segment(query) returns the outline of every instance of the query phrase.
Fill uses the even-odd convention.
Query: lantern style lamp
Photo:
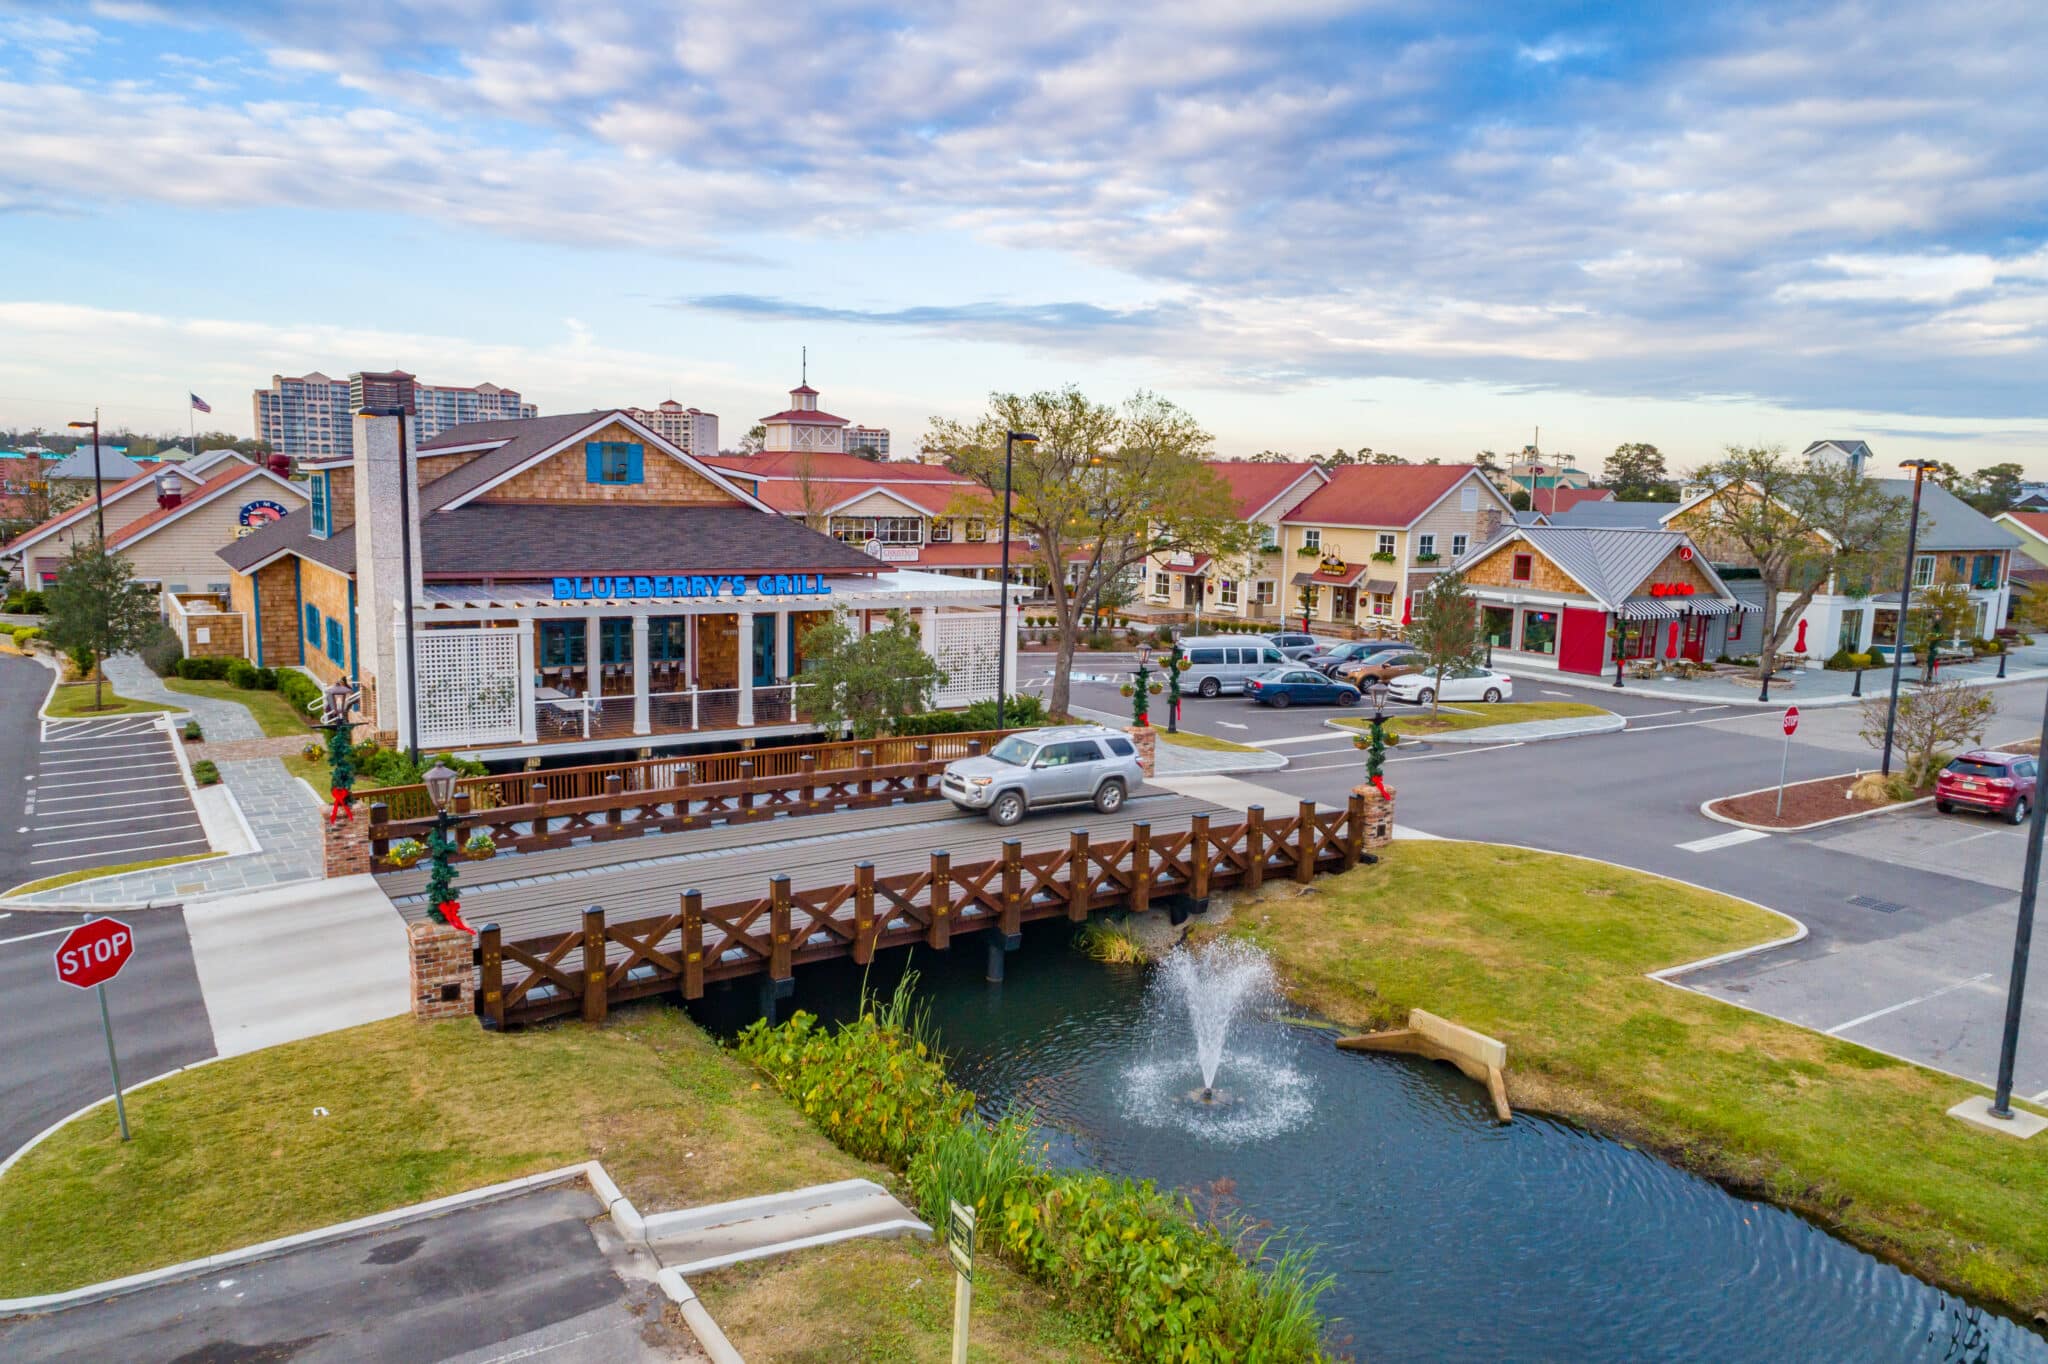
[[[452,810],[458,777],[455,771],[438,760],[421,778],[436,812],[435,825],[429,837],[430,872],[426,889],[431,918],[446,925],[459,920],[459,903],[456,897],[456,878],[451,862],[454,846],[450,831],[456,820]]]

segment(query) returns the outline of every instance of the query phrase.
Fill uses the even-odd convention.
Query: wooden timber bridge
[[[1021,839],[1005,840],[999,857],[956,865],[945,851],[931,852],[928,866],[913,872],[877,877],[872,862],[855,863],[850,881],[798,890],[787,875],[770,876],[760,896],[707,906],[697,889],[680,890],[675,912],[609,923],[601,906],[587,908],[577,929],[509,942],[495,923],[482,926],[474,954],[478,973],[477,1012],[485,1028],[498,1029],[569,1014],[600,1022],[615,1003],[665,995],[698,1000],[709,983],[755,978],[764,1015],[793,990],[795,966],[843,958],[865,965],[878,950],[919,944],[945,951],[959,935],[983,934],[992,979],[1002,979],[1003,954],[1020,946],[1023,923],[1057,917],[1080,923],[1098,911],[1199,910],[1215,890],[1255,889],[1271,878],[1308,884],[1318,872],[1340,872],[1377,859],[1365,852],[1367,815],[1363,798],[1353,794],[1346,809],[1325,811],[1305,800],[1291,817],[1269,818],[1261,806],[1251,806],[1241,821],[1215,826],[1207,813],[1195,814],[1185,830],[1155,835],[1149,821],[1133,823],[1128,837],[1103,841],[1077,829],[1060,845],[1026,853]]]

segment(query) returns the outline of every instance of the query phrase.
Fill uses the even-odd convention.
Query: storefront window
[[[1533,556],[1525,553],[1519,553],[1512,556],[1511,579],[1517,582],[1527,582],[1531,580],[1533,569]]]
[[[1513,608],[1498,606],[1484,606],[1482,617],[1482,630],[1485,637],[1492,646],[1499,648],[1511,648],[1513,636]]]
[[[664,662],[686,662],[688,632],[686,616],[649,618],[649,656],[651,661]]]
[[[1526,652],[1554,656],[1556,649],[1558,620],[1557,613],[1553,611],[1531,609],[1523,611],[1522,649]]]
[[[1221,605],[1234,608],[1239,602],[1239,586],[1236,581],[1229,579],[1222,579],[1219,583],[1219,600]]]
[[[1924,588],[1932,585],[1935,579],[1936,561],[1932,555],[1922,555],[1915,558],[1912,585],[1916,588]]]
[[[1388,617],[1392,615],[1392,599],[1391,594],[1373,593],[1372,598],[1371,614],[1376,617]]]
[[[923,542],[923,522],[919,517],[835,517],[830,518],[830,532],[833,537],[851,545],[860,545],[871,539],[884,544],[919,544]]]
[[[540,626],[540,665],[547,667],[580,667],[586,662],[585,641],[585,626],[582,620],[569,621],[543,621]]]
[[[1838,638],[1838,648],[1854,652],[1859,650],[1864,613],[1862,608],[1852,608],[1843,611]]]
[[[1982,589],[1992,589],[1998,586],[1999,555],[1994,554],[1980,554],[1973,557],[1970,581],[1973,588]]]

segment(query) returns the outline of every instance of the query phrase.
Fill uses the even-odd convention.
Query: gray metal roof
[[[1619,608],[1651,572],[1680,545],[1688,542],[1683,532],[1632,528],[1554,526],[1521,528],[1516,532],[1610,608]],[[1715,576],[1702,557],[1695,561],[1711,579]]]
[[[1674,502],[1583,501],[1549,518],[1553,526],[1658,529],[1664,516],[1676,509],[1679,504]]]
[[[1926,552],[1976,550],[1987,551],[2018,548],[2019,538],[1937,484],[1926,482],[1922,487],[1917,549]],[[1886,492],[1904,501],[1910,501],[1913,483],[1908,479],[1885,478],[1877,481]]]
[[[70,479],[89,480],[94,477],[93,447],[82,446],[75,451],[47,469],[44,476],[53,479]],[[131,459],[110,446],[101,445],[98,450],[101,479],[125,480],[133,477],[142,469],[142,463]]]

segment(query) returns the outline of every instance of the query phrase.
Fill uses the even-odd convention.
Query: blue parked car
[[[1281,709],[1295,703],[1351,706],[1358,703],[1361,695],[1357,687],[1332,679],[1307,667],[1295,666],[1275,669],[1249,679],[1244,684],[1245,696],[1262,704]]]

